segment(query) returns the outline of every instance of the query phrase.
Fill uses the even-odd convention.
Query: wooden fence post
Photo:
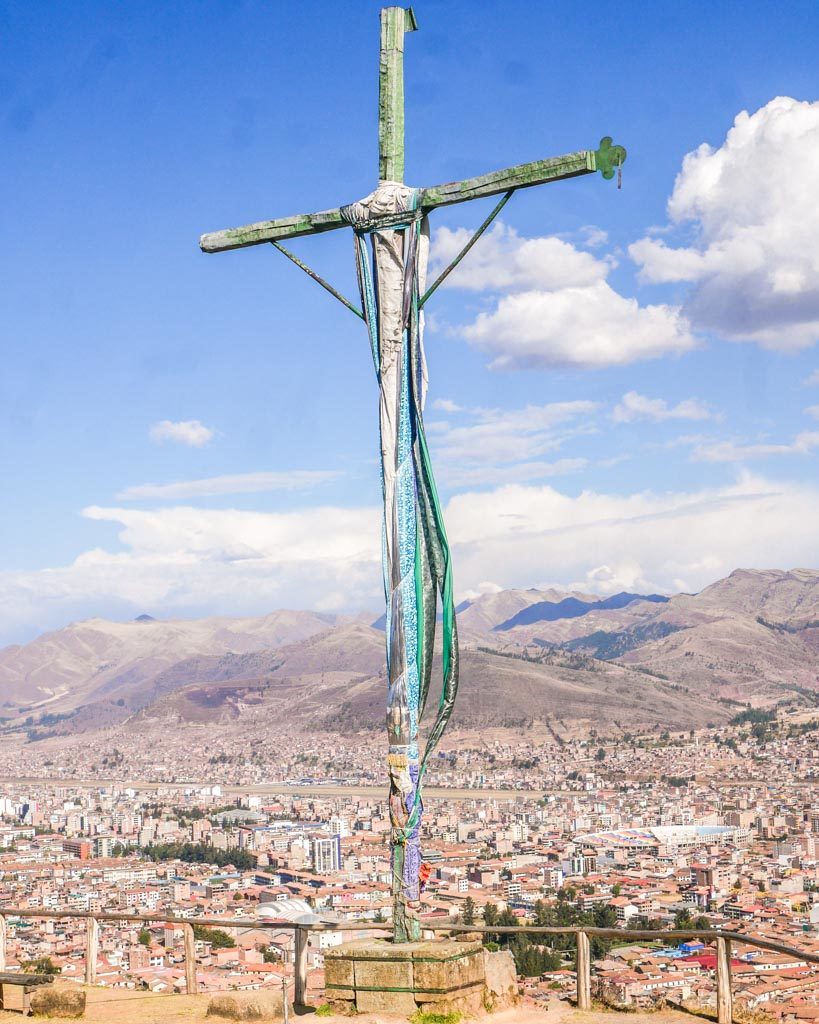
[[[195,938],[193,926],[189,924],[183,924],[185,968],[186,988],[188,995],[197,994],[195,943]]]
[[[7,925],[5,915],[0,915],[0,971],[5,971],[7,964],[6,946],[7,940]]]
[[[96,918],[90,916],[87,920],[86,949],[85,978],[85,984],[93,986],[96,982],[96,974],[99,940],[99,923]]]
[[[294,1005],[300,1007],[305,1005],[307,984],[307,949],[308,929],[298,926],[295,930],[294,955],[294,968],[295,982]]]
[[[576,971],[577,1008],[581,1010],[591,1010],[591,962],[589,937],[585,931],[578,931],[576,936],[577,944]]]
[[[718,1024],[732,1024],[733,1008],[731,973],[731,949],[730,940],[717,936],[716,941],[717,994],[717,1010]]]

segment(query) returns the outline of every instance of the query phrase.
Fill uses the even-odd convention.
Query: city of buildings
[[[295,736],[262,764],[213,758],[211,780],[188,784],[136,782],[138,776],[174,778],[176,766],[166,749],[117,756],[105,782],[81,778],[89,766],[78,764],[55,779],[54,764],[30,763],[26,779],[6,765],[7,781],[0,783],[0,912],[6,911],[8,969],[48,956],[66,979],[84,977],[85,921],[15,916],[11,909],[137,914],[144,920],[102,923],[97,984],[164,991],[185,991],[182,928],[162,923],[164,917],[241,919],[243,926],[196,930],[199,985],[207,991],[275,986],[292,972],[293,931],[276,923],[328,921],[338,930],[312,933],[308,950],[309,984],[320,993],[324,949],[351,936],[344,923],[383,923],[390,915],[389,821],[382,793],[370,788],[379,776],[380,738],[334,743],[334,766],[343,763],[351,785],[320,786],[325,767],[316,738]],[[430,777],[422,852],[432,871],[423,897],[423,916],[430,923],[480,922],[486,909],[511,912],[522,924],[563,905],[578,914],[597,914],[622,928],[719,927],[819,952],[819,762],[815,719],[772,723],[766,734],[731,725],[687,734],[549,743],[512,736],[451,738]],[[714,1002],[714,951],[696,942],[676,946],[623,940],[597,953],[594,977],[595,994],[612,1002],[642,1004],[658,1000]],[[818,968],[794,955],[768,953],[737,943],[732,949],[735,994],[746,1006],[792,1020],[815,1016],[819,1005]],[[571,995],[575,981],[569,954],[554,968],[520,980],[523,991],[537,1000]],[[99,765],[107,752],[88,749],[87,756]]]

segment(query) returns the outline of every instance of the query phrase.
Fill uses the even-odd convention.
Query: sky
[[[378,612],[381,608],[377,396],[367,338],[360,322],[269,246],[209,256],[197,248],[200,233],[353,201],[371,191],[377,180],[378,4],[239,0],[42,3],[0,0],[0,343],[0,643],[19,643],[76,619],[260,614],[281,607]],[[558,586],[599,593],[696,591],[738,567],[816,567],[819,431],[819,78],[815,58],[819,8],[813,1],[532,3],[425,0],[414,5],[420,30],[406,38],[406,182],[423,187],[598,145],[605,134],[628,149],[621,190],[597,174],[516,193],[495,225],[428,304],[426,343],[431,379],[426,419],[452,546],[458,599],[506,587]],[[341,231],[293,241],[292,248],[351,298],[356,289],[350,234]],[[432,266],[441,268],[492,208],[487,200],[433,213]]]

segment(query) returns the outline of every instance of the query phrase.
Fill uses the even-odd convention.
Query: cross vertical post
[[[380,11],[379,125],[379,181],[404,182],[404,96],[403,67],[404,33],[418,29],[413,10],[399,7],[386,7]]]
[[[458,686],[458,644],[451,556],[424,429],[423,414],[428,379],[423,344],[423,305],[465,255],[514,191],[599,172],[610,180],[626,159],[626,151],[605,135],[597,149],[585,149],[431,187],[411,188],[404,184],[404,104],[403,57],[405,33],[418,29],[412,9],[393,6],[380,10],[378,188],[358,202],[326,210],[258,222],[201,236],[201,250],[212,253],[271,243],[367,324],[379,393],[379,424],[384,513],[382,543],[386,607],[388,771],[394,942],[404,943],[420,939],[420,897],[430,868],[421,862],[422,784],[426,764],[445,730],[455,702]],[[428,215],[437,208],[497,195],[504,197],[457,257],[427,291],[426,276],[429,247]],[[284,240],[345,228],[352,227],[362,310],[358,309],[280,243]],[[419,750],[419,729],[430,690],[436,631],[441,633],[441,692],[423,751]]]

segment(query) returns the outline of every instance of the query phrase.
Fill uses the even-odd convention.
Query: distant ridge
[[[738,708],[791,706],[819,710],[819,570],[739,570],[692,595],[661,596],[622,592],[606,598],[582,592],[545,589],[492,590],[471,598],[460,610],[462,686],[453,722],[467,727],[528,727],[534,721],[549,721],[559,735],[570,735],[596,722],[631,729],[636,725],[687,728],[732,717]],[[386,676],[383,633],[373,612],[352,617],[280,609],[258,617],[153,620],[145,614],[137,621],[85,620],[0,651],[0,742],[32,742],[114,728],[155,730],[207,724],[241,743],[254,722],[308,732],[382,728]]]
[[[594,601],[582,601],[570,596],[558,602],[544,601],[535,603],[523,609],[507,620],[495,626],[493,632],[507,631],[517,626],[534,624],[538,622],[577,618],[594,611],[615,610],[623,608],[636,601],[644,601],[658,603],[666,603],[670,599],[662,594],[643,595],[625,592],[621,592],[605,599]]]

